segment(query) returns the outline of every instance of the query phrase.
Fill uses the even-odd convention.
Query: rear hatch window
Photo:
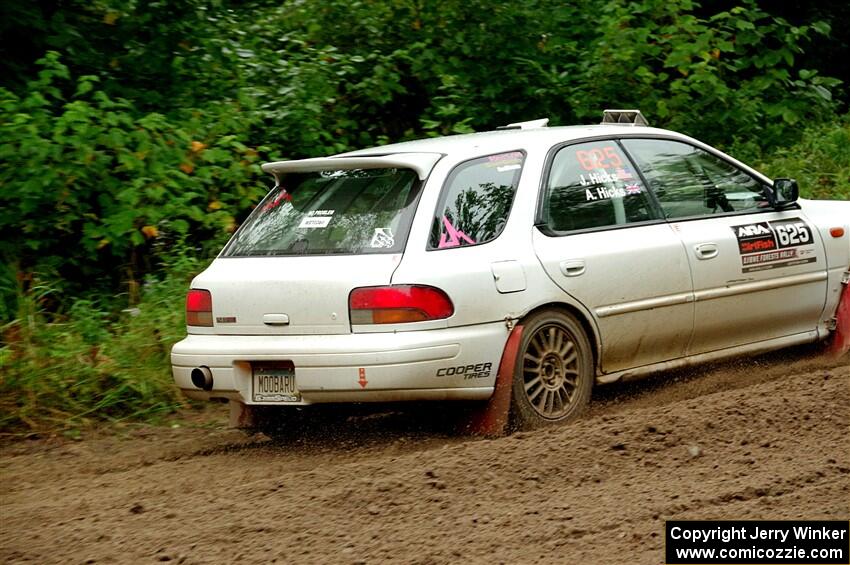
[[[257,207],[222,252],[223,257],[236,257],[396,253],[403,251],[422,184],[414,170],[399,168],[385,168],[293,173],[282,176],[279,183]]]

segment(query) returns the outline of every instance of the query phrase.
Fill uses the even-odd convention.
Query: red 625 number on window
[[[601,148],[596,148],[588,150],[580,150],[576,151],[576,157],[583,169],[589,171],[600,168],[605,169],[622,167],[623,163],[617,152],[617,149],[613,146],[606,146]]]

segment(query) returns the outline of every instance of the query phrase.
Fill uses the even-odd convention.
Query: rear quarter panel
[[[480,358],[497,366],[512,324],[537,307],[553,304],[568,304],[584,313],[594,326],[594,334],[588,337],[599,346],[594,319],[583,305],[553,283],[543,269],[534,251],[532,240],[535,210],[542,169],[549,143],[522,145],[515,144],[471,149],[468,153],[449,156],[439,162],[432,173],[421,198],[402,260],[392,279],[392,284],[429,284],[444,290],[455,304],[455,314],[446,321],[449,328],[497,322],[504,322],[504,339],[494,340],[492,349]],[[508,220],[503,232],[494,240],[481,245],[429,250],[427,244],[438,200],[446,177],[455,166],[468,159],[513,150],[526,150],[525,163]],[[500,291],[495,277],[507,265],[520,283],[513,291]]]

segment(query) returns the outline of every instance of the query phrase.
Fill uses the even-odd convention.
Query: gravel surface
[[[0,460],[0,561],[7,563],[377,563],[662,563],[665,519],[850,519],[850,359],[830,361],[805,348],[722,365],[668,373],[641,383],[599,387],[588,416],[569,425],[489,440],[452,435],[410,421],[410,415],[355,419],[281,443],[223,428],[225,409],[213,411],[210,423],[186,422],[179,428],[149,426],[97,434],[77,442],[43,439],[5,444]]]

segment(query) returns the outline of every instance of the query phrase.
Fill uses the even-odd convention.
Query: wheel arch
[[[562,302],[550,302],[536,306],[525,314],[519,323],[531,316],[543,311],[559,310],[568,313],[577,319],[586,333],[590,342],[593,356],[595,370],[597,377],[601,372],[601,341],[595,325],[585,311],[574,305]]]

